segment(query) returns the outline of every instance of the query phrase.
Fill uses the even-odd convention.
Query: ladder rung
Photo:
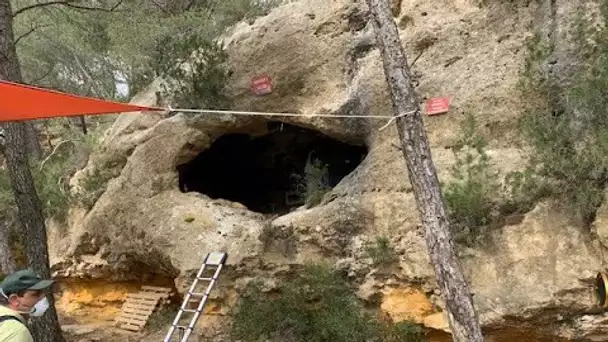
[[[227,253],[213,252],[208,254],[195,277],[182,303],[182,305],[174,320],[173,325],[164,339],[163,342],[168,342],[172,339],[173,333],[177,330],[183,331],[184,334],[180,342],[186,342],[192,333],[194,325],[203,313],[204,307],[206,305],[208,297],[219,276],[227,257]],[[183,313],[194,313],[189,326],[178,325]],[[203,292],[194,292],[197,286],[198,281],[205,281],[209,282],[207,289]],[[199,302],[197,309],[189,309],[185,307],[190,304],[191,295],[197,298],[192,302]],[[214,275],[210,277],[208,276],[204,277],[203,274],[209,275],[209,273],[205,273],[208,266],[212,271],[214,267],[215,269]]]

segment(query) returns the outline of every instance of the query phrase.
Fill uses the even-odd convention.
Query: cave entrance
[[[241,203],[250,210],[262,213],[285,214],[293,208],[304,204],[313,205],[319,202],[323,195],[357,167],[367,154],[367,148],[341,142],[312,130],[278,122],[268,122],[267,133],[256,137],[242,133],[228,134],[220,137],[206,150],[188,163],[178,166],[180,191],[185,192],[198,192],[215,199],[223,199]]]

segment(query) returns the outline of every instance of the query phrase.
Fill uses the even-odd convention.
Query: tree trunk
[[[396,121],[402,149],[407,166],[410,181],[412,185],[425,234],[426,243],[439,287],[446,305],[450,325],[454,341],[463,342],[479,342],[484,340],[479,322],[468,287],[456,255],[446,208],[438,180],[415,92],[411,82],[411,77],[404,50],[399,37],[398,30],[391,13],[389,0],[366,0],[370,9],[377,42],[382,56],[385,76],[389,86],[392,98],[394,115],[398,117]]]
[[[28,154],[36,160],[40,160],[43,155],[43,150],[39,140],[39,135],[33,121],[28,121],[24,123],[26,127],[26,143],[28,151]]]
[[[0,219],[0,273],[6,274],[10,274],[16,270],[15,262],[13,257],[12,250],[9,243],[9,226],[6,219]]]
[[[29,266],[38,272],[42,277],[49,278],[50,272],[45,221],[41,203],[36,190],[27,157],[26,126],[25,122],[11,122],[4,125],[6,140],[4,152],[7,166],[18,210],[18,216],[24,232]],[[22,82],[20,67],[14,44],[14,36],[12,28],[12,12],[10,0],[0,0],[0,79],[16,82]],[[49,296],[51,306],[45,315],[38,319],[33,319],[32,332],[36,342],[64,342],[54,304],[53,296]]]

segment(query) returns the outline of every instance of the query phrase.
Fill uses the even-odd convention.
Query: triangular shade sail
[[[78,96],[42,88],[0,80],[0,122],[72,116],[115,113],[141,111],[158,111],[164,109],[151,107],[132,105]]]

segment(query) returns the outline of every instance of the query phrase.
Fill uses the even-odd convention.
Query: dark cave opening
[[[243,133],[229,134],[219,137],[210,147],[188,163],[178,166],[180,191],[185,192],[198,192],[215,199],[223,199],[243,204],[250,210],[262,213],[284,214],[294,208],[320,199],[324,193],[335,186],[358,166],[367,154],[367,148],[338,141],[313,130],[278,122],[268,122],[268,134],[254,137]]]

